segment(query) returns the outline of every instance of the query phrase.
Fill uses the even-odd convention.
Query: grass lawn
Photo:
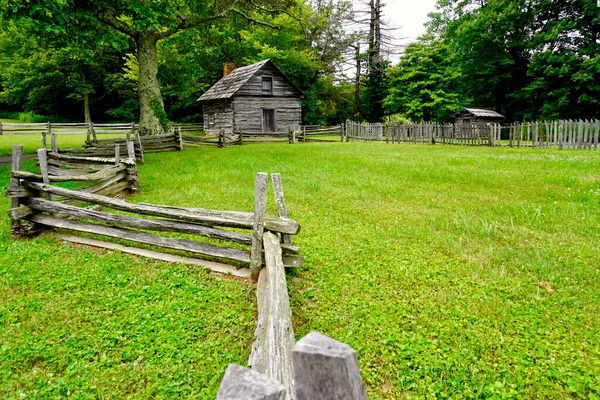
[[[180,153],[146,154],[146,164],[139,167],[142,192],[130,201],[252,211],[255,172],[281,172],[290,215],[303,225],[296,241],[307,264],[288,276],[297,339],[313,329],[355,347],[370,398],[598,398],[600,394],[600,157],[593,151],[486,148],[359,143],[250,145],[221,149],[190,149]],[[245,364],[250,351],[256,312],[252,285],[207,274],[192,267],[154,262],[125,255],[66,245],[47,234],[32,240],[11,241],[7,217],[0,234],[0,398],[33,398],[213,398],[228,362]],[[7,184],[9,168],[0,169],[1,184]],[[4,216],[9,203],[2,199],[0,211]]]

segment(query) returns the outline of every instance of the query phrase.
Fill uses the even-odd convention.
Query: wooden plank
[[[9,209],[7,212],[11,221],[17,221],[21,219],[23,219],[32,215],[36,213],[35,212],[32,208],[28,206],[23,206],[25,207],[18,207]]]
[[[48,192],[52,194],[99,205],[123,211],[200,223],[211,226],[221,226],[251,229],[253,225],[253,214],[240,212],[211,210],[195,208],[186,209],[178,207],[160,206],[128,203],[123,201],[75,190],[71,190],[49,185],[32,182],[23,182],[24,186],[37,191]],[[300,230],[300,224],[293,220],[270,216],[263,221],[265,229],[281,233],[297,234]]]
[[[264,375],[241,366],[234,364],[230,364],[227,369],[220,385],[216,400],[285,400],[287,395],[285,387],[275,380],[267,377]]]
[[[255,182],[255,202],[252,232],[252,245],[250,267],[252,274],[252,278],[255,283],[259,277],[259,273],[262,263],[262,248],[264,225],[264,217],[266,212],[267,200],[268,178],[268,174],[260,172],[256,175]]]
[[[299,341],[293,348],[294,375],[296,392],[296,400],[331,399],[358,400],[368,400],[360,374],[357,358],[356,351],[346,344],[335,340],[316,332],[311,332]]]
[[[238,268],[226,264],[194,258],[175,255],[149,250],[136,248],[108,242],[92,239],[63,234],[57,234],[58,237],[68,242],[91,246],[101,248],[113,250],[118,250],[124,253],[131,254],[171,263],[180,263],[188,265],[198,266],[208,270],[222,274],[235,276],[241,278],[250,279],[250,270],[247,268]]]
[[[57,143],[57,137],[55,133],[51,133],[51,144],[52,152],[55,153],[59,153]]]
[[[122,163],[117,166],[99,171],[92,174],[65,176],[49,176],[48,178],[49,182],[83,181],[87,181],[102,180],[114,175],[128,168],[125,164]],[[23,171],[15,172],[15,176],[29,181],[42,182],[46,183],[42,170],[42,175],[32,173]],[[39,151],[44,152],[45,157],[45,150],[41,149]]]
[[[12,145],[12,157],[11,164],[12,162],[11,171],[11,186],[16,187],[20,187],[20,180],[13,175],[20,170],[23,156],[23,145]],[[20,199],[17,197],[12,197],[11,200],[11,208],[15,208],[19,207],[20,203]],[[19,225],[16,221],[11,221],[12,228],[15,228]]]
[[[125,240],[166,248],[191,252],[208,256],[249,263],[250,261],[247,251],[236,249],[226,248],[184,239],[167,238],[152,234],[122,228],[118,228],[64,219],[52,216],[42,215],[35,215],[29,218],[33,222],[48,226],[76,231],[102,235]]]
[[[121,172],[98,183],[94,185],[81,189],[82,190],[91,193],[95,193],[108,187],[111,185],[116,183],[127,177],[127,175],[125,172]]]
[[[267,232],[263,235],[265,251],[265,262],[266,266],[260,273],[256,291],[258,307],[258,321],[255,333],[255,340],[248,363],[251,369],[277,381],[282,383],[293,399],[294,387],[292,361],[292,348],[295,342],[286,279],[279,244],[279,238],[273,233]]]
[[[289,214],[285,200],[282,185],[281,176],[278,172],[271,175],[271,179],[273,187],[276,207],[279,217],[288,218]],[[282,234],[282,242],[287,245],[292,245],[290,234]]]
[[[149,230],[168,232],[175,232],[198,235],[211,238],[248,245],[251,245],[251,237],[248,235],[190,223],[165,220],[147,219],[120,215],[97,211],[49,201],[34,198],[27,200],[26,204],[35,210],[67,214],[72,217],[87,219],[104,223],[111,226]]]

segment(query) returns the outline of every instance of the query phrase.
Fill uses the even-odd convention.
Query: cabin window
[[[262,112],[262,126],[263,132],[274,132],[276,131],[275,116],[275,110],[269,109],[263,109]]]
[[[215,122],[215,114],[212,112],[206,114],[207,124],[210,127],[214,126]]]
[[[274,94],[272,89],[273,85],[272,77],[263,77],[262,80],[262,94],[265,95],[270,95]]]

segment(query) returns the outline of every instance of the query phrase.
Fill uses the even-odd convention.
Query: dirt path
[[[0,168],[7,166],[12,164],[12,156],[2,156],[4,157],[0,157]],[[35,154],[25,154],[27,155],[23,155],[23,160],[35,157]]]

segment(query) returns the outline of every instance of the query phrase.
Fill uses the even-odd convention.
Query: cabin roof
[[[298,91],[300,97],[303,93],[293,83],[270,59],[266,59],[254,64],[234,69],[230,74],[225,76],[217,82],[195,101],[207,101],[214,100],[229,99],[261,69],[269,62],[289,83],[294,89]]]
[[[495,111],[486,109],[472,108],[466,108],[466,107],[454,114],[454,117],[457,117],[461,115],[468,114],[466,113],[471,114],[476,117],[489,118],[504,118],[504,116]]]

